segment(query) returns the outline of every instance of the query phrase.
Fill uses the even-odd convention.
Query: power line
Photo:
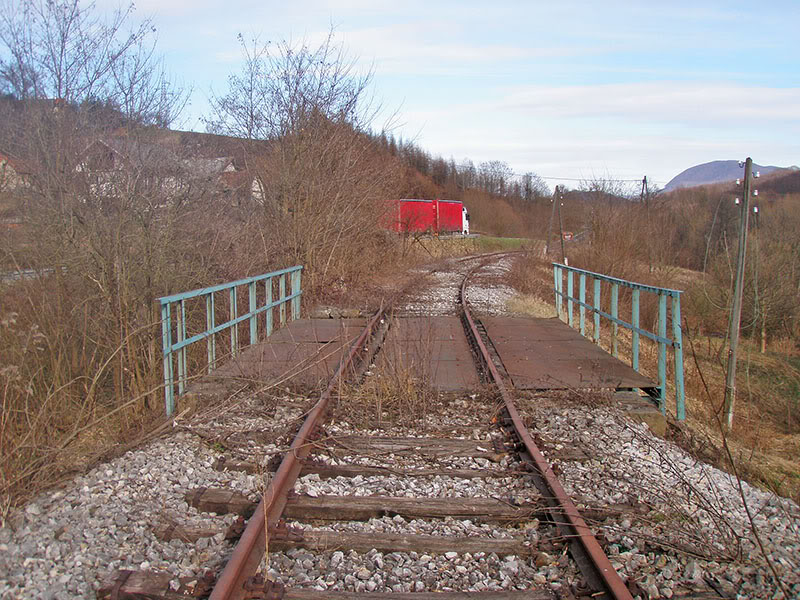
[[[527,175],[531,175],[543,180],[566,181],[577,182],[582,183],[591,181],[595,178],[587,177],[580,178],[572,177],[561,177],[541,175],[532,171],[524,173],[512,172],[512,176],[517,177],[523,177]],[[642,178],[630,179],[624,179],[601,177],[596,179],[600,181],[627,183],[642,183]],[[649,183],[659,185],[662,183],[649,179]]]

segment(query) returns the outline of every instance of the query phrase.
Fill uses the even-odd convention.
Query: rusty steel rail
[[[550,505],[550,515],[559,527],[569,536],[572,554],[587,582],[594,590],[593,597],[611,600],[633,600],[631,593],[612,565],[588,526],[529,433],[498,370],[493,361],[467,305],[466,290],[468,279],[476,270],[486,264],[482,263],[470,271],[464,279],[461,288],[461,302],[465,324],[469,336],[477,347],[483,362],[504,403],[508,421],[512,426],[530,459],[538,488]]]
[[[331,396],[346,374],[354,365],[355,357],[370,338],[376,326],[386,314],[389,306],[384,306],[374,316],[351,347],[349,353],[341,362],[327,388],[309,414],[293,441],[258,505],[223,571],[220,575],[209,600],[240,600],[253,594],[252,586],[247,581],[254,576],[266,551],[267,532],[276,526],[287,502],[289,492],[293,487],[302,467],[302,461],[312,450],[312,440],[324,418]]]

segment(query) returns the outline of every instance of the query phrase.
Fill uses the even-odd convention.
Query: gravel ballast
[[[794,503],[755,488],[693,458],[677,446],[652,435],[645,425],[633,423],[610,402],[553,394],[542,396],[522,395],[516,400],[523,416],[542,438],[542,450],[553,458],[565,488],[588,508],[618,505],[637,506],[592,525],[605,538],[607,553],[622,576],[636,582],[639,598],[671,598],[692,592],[741,599],[786,598],[778,587],[773,568],[791,598],[800,598],[800,509]],[[267,460],[289,442],[287,420],[298,423],[314,398],[265,400],[250,396],[206,418],[178,424],[173,432],[76,477],[62,489],[51,490],[11,513],[0,531],[0,598],[90,599],[108,574],[119,568],[168,571],[175,577],[199,577],[205,569],[218,570],[233,549],[222,533],[235,517],[202,514],[185,504],[184,493],[196,487],[228,487],[256,500],[268,476],[216,471],[212,466],[222,451],[237,458]],[[468,537],[521,538],[535,550],[527,557],[449,552],[441,554],[332,551],[317,554],[301,549],[270,554],[269,574],[288,585],[335,591],[416,591],[546,589],[559,590],[579,577],[569,556],[549,548],[553,528],[535,520],[517,528],[453,519],[433,521],[385,517],[364,522],[332,523],[315,529],[357,532],[412,533]],[[381,477],[321,479],[310,474],[298,480],[294,492],[307,495],[340,494],[446,497],[490,497],[535,500],[539,494],[524,478]],[[349,423],[344,409],[325,429],[326,435],[445,436],[473,439],[489,448],[496,433],[487,422],[495,407],[476,396],[436,401],[418,428],[394,426],[367,432]],[[451,260],[449,269],[430,276],[427,286],[404,305],[405,314],[457,314],[456,287],[474,262]],[[500,283],[511,262],[505,259],[482,274],[468,299],[481,314],[502,314],[511,289]],[[396,468],[502,469],[516,464],[507,457],[498,462],[466,457],[428,458],[392,456]],[[221,533],[195,542],[161,541],[154,536],[155,526],[170,523],[216,529]],[[229,436],[227,449],[209,442],[209,436],[221,430],[269,431],[273,437]],[[333,458],[322,452],[318,459],[331,463],[385,465],[387,459],[354,454]],[[582,460],[559,459],[564,449],[581,449]]]

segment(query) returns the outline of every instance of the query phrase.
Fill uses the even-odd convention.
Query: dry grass
[[[390,328],[375,364],[371,365],[362,384],[348,391],[346,407],[346,420],[360,428],[371,429],[404,426],[423,427],[438,397],[432,386],[433,374],[432,362],[434,345],[430,327],[420,327],[418,337],[412,340],[393,335],[393,329],[400,325],[393,319],[390,323]]]
[[[512,313],[525,315],[537,318],[551,318],[557,316],[554,306],[546,301],[535,295],[517,294],[508,300],[506,307],[508,311]]]
[[[365,429],[379,429],[395,426],[412,426],[424,422],[436,397],[432,388],[411,369],[392,368],[379,368],[367,378],[363,385],[347,395],[346,409],[348,421],[355,426]]]
[[[512,313],[530,316],[536,318],[551,318],[557,316],[552,297],[552,286],[546,285],[547,277],[552,278],[551,263],[542,256],[544,242],[533,240],[531,244],[531,251],[524,256],[520,256],[512,263],[512,267],[508,277],[508,282],[517,292],[507,303],[506,309]]]

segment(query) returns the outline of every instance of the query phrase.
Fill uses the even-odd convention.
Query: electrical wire
[[[596,178],[590,177],[581,177],[583,178],[573,177],[547,176],[530,171],[525,173],[512,172],[512,177],[524,177],[528,174],[543,180],[566,181],[582,183],[586,182],[590,182],[596,179],[600,181],[615,183],[641,183],[643,179],[629,179],[600,177]],[[648,184],[662,185],[660,184],[662,183],[648,178]]]

